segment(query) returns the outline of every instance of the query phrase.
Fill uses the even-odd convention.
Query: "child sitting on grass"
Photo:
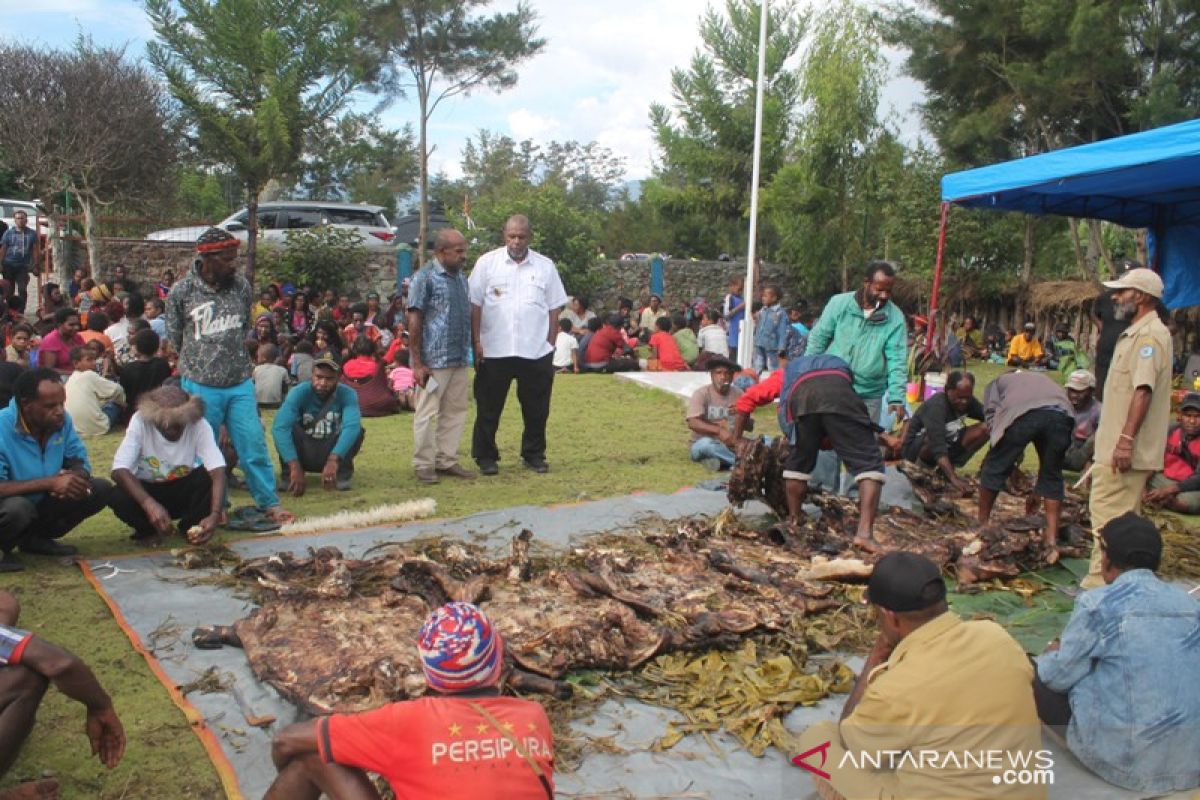
[[[660,317],[655,322],[657,330],[650,337],[649,343],[658,361],[660,371],[686,371],[688,367],[682,356],[678,345],[675,339],[671,334],[672,322],[669,317]]]
[[[136,410],[138,397],[159,387],[171,376],[171,368],[167,360],[158,354],[161,344],[160,338],[153,329],[140,330],[133,336],[134,358],[120,370],[120,382],[126,394],[127,406],[131,411]]]
[[[573,328],[571,319],[563,318],[558,320],[559,329],[554,346],[554,354],[552,362],[557,373],[579,373],[579,342],[571,332]]]
[[[21,323],[14,326],[12,330],[11,340],[6,349],[6,361],[19,364],[26,369],[30,367],[31,348],[35,335],[34,329],[26,323]]]
[[[77,432],[82,436],[104,435],[120,420],[125,403],[125,394],[120,384],[102,377],[97,371],[97,348],[102,349],[102,345],[96,343],[72,348],[70,356],[74,370],[67,379],[65,387],[66,395],[65,407],[71,418]]]
[[[410,355],[408,349],[397,350],[393,358],[394,367],[389,373],[389,381],[393,392],[399,401],[401,408],[407,410],[415,410],[415,377],[410,365]]]
[[[257,365],[254,370],[253,376],[256,400],[260,408],[278,408],[282,403],[287,390],[289,376],[286,368],[276,363],[279,353],[278,346],[269,342],[259,343],[257,351]]]
[[[300,338],[296,343],[292,354],[288,362],[288,369],[294,383],[300,383],[307,382],[311,377],[314,360],[313,349],[313,344],[308,338]]]

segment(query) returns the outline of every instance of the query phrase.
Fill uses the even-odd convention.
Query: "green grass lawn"
[[[644,492],[670,492],[713,476],[687,458],[687,436],[681,399],[602,376],[562,376],[556,382],[548,430],[550,473],[539,476],[522,467],[519,456],[520,414],[513,391],[498,436],[502,457],[499,476],[469,482],[447,479],[434,486],[418,485],[411,468],[412,418],[408,414],[366,421],[367,439],[357,460],[354,491],[338,493],[321,490],[318,476],[309,476],[309,491],[300,499],[285,497],[285,505],[299,515],[318,515],[423,497],[436,498],[439,516],[451,517],[522,504],[554,504]],[[20,598],[23,608],[20,625],[84,657],[113,697],[130,741],[124,760],[114,771],[104,770],[89,754],[83,730],[83,707],[51,689],[42,707],[36,727],[15,766],[0,783],[0,787],[49,771],[61,779],[65,798],[169,798],[222,796],[217,776],[187,722],[76,567],[51,558],[26,556],[27,570],[0,582]],[[132,552],[125,527],[107,511],[86,522],[68,537],[86,558]],[[95,472],[106,475],[120,435],[114,434],[87,441]],[[460,451],[469,466],[470,423]],[[758,423],[760,432],[772,429],[768,408]],[[235,506],[251,502],[246,492],[232,494]]]
[[[712,476],[689,459],[681,399],[602,376],[561,376],[556,382],[548,430],[550,473],[539,476],[525,469],[519,460],[520,414],[513,392],[500,430],[501,468],[499,476],[467,482],[448,479],[433,487],[417,484],[411,468],[411,415],[366,420],[367,438],[357,461],[354,491],[342,493],[321,491],[317,476],[309,476],[309,492],[301,499],[285,497],[285,505],[299,515],[318,515],[423,497],[436,498],[439,516],[451,517],[522,504],[554,504],[645,492],[671,492]],[[112,696],[130,739],[124,762],[110,773],[89,756],[81,706],[50,690],[31,738],[1,786],[48,771],[61,779],[65,798],[145,798],[220,797],[221,789],[213,768],[188,724],[76,567],[48,558],[26,556],[27,570],[0,583],[17,594],[23,605],[21,625],[85,658]],[[68,537],[87,558],[133,551],[123,525],[107,511],[85,523]],[[119,439],[116,434],[87,441],[96,473],[106,474]],[[973,365],[979,393],[1003,368],[993,365]],[[775,431],[773,408],[763,408],[757,414],[759,434]],[[467,464],[470,432],[468,424],[461,453]],[[233,493],[235,506],[251,502],[244,492]]]

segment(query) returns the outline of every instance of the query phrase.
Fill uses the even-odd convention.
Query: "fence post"
[[[661,254],[655,254],[651,259],[650,263],[651,267],[649,285],[651,294],[656,294],[665,301],[664,292],[664,284],[665,280],[664,269],[664,261]]]
[[[403,292],[403,281],[412,275],[413,258],[413,253],[411,248],[406,244],[401,244],[397,246],[396,259],[396,293],[399,294]]]

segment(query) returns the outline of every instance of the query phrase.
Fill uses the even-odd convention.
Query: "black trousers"
[[[1021,460],[1028,445],[1033,444],[1039,457],[1039,471],[1033,493],[1046,499],[1059,500],[1064,498],[1065,486],[1062,473],[1065,456],[1073,438],[1073,417],[1059,409],[1040,408],[1027,411],[1011,423],[999,441],[988,450],[981,465],[979,476],[981,486],[992,491],[999,492],[1003,490],[1009,476]]]
[[[292,426],[293,443],[303,471],[307,473],[318,473],[323,472],[325,465],[339,438],[337,434],[319,439],[314,438],[306,434],[300,424]],[[348,480],[353,476],[355,468],[353,462],[365,439],[365,429],[361,429],[359,435],[344,458],[339,459],[336,480]],[[282,473],[286,481],[288,469],[287,463],[277,451]]]
[[[545,430],[549,413],[554,375],[553,352],[539,359],[509,358],[486,358],[476,369],[473,391],[476,404],[476,418],[473,431],[472,456],[476,462],[500,460],[495,438],[513,379],[517,381],[517,397],[521,407],[524,426],[520,455],[526,460],[541,460],[545,458],[546,442]]]
[[[108,504],[113,487],[109,481],[99,478],[90,478],[92,494],[80,500],[67,500],[46,494],[36,503],[23,496],[8,497],[0,501],[0,550],[8,552],[29,538],[58,539],[65,535],[87,518],[104,509]]]
[[[153,499],[165,508],[170,518],[179,520],[178,528],[183,534],[211,512],[211,477],[204,467],[197,467],[186,476],[172,481],[156,482],[140,481],[143,490]],[[139,503],[118,485],[113,490],[109,504],[115,515],[134,530],[138,538],[152,537],[157,534]]]
[[[1030,660],[1034,667],[1035,672],[1033,686],[1035,704],[1040,721],[1055,730],[1064,737],[1072,716],[1072,711],[1069,700],[1069,695],[1052,690],[1042,682],[1036,671],[1037,667],[1036,661],[1030,656]]]

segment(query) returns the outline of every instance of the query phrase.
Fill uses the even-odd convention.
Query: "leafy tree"
[[[333,226],[321,226],[313,228],[286,231],[286,247],[264,247],[261,256],[262,272],[272,281],[290,282],[298,286],[306,286],[322,291],[329,289],[341,290],[345,284],[346,276],[359,274],[369,261],[370,253],[362,245],[359,235],[352,230]]]
[[[522,0],[513,12],[474,17],[472,12],[487,6],[490,0],[380,0],[370,5],[362,31],[381,67],[378,84],[395,97],[414,89],[418,103],[418,162],[420,209],[419,242],[428,241],[429,156],[428,123],[440,103],[450,97],[469,94],[481,87],[501,92],[517,83],[516,65],[541,52],[546,41],[536,37],[535,11]],[[419,261],[423,261],[423,247],[418,252]]]
[[[396,213],[396,197],[407,195],[413,189],[417,172],[417,158],[410,125],[396,132],[384,129],[375,115],[348,113],[335,121],[330,121],[314,132],[301,165],[301,174],[296,182],[295,195],[311,199],[348,200],[385,206],[390,217]]]
[[[294,172],[309,137],[340,111],[363,78],[354,43],[358,27],[354,0],[309,0],[303,3],[283,3],[276,0],[144,0],[157,40],[148,44],[148,60],[163,74],[171,91],[196,130],[200,149],[214,161],[230,165],[244,184],[248,213],[247,278],[253,285],[257,244],[257,207],[259,195],[268,182]]]
[[[471,256],[475,257],[502,244],[503,223],[514,213],[523,213],[531,220],[532,234],[531,247],[555,261],[568,291],[573,294],[586,294],[596,288],[596,279],[590,269],[599,235],[599,216],[572,203],[565,188],[558,184],[546,182],[533,186],[511,181],[503,187],[473,204],[472,216],[477,226],[472,237]],[[461,215],[452,209],[451,216],[461,221]]]
[[[847,2],[830,8],[819,18],[801,77],[801,97],[807,111],[799,124],[800,131],[793,160],[779,171],[764,198],[764,206],[780,235],[778,255],[798,267],[809,285],[826,282],[831,268],[841,272],[841,289],[847,289],[850,264],[864,262],[869,253],[867,237],[872,209],[868,196],[875,178],[870,167],[870,154],[881,131],[876,115],[884,67],[871,21],[866,14]]]
[[[236,175],[226,169],[191,166],[177,172],[175,196],[175,213],[179,219],[191,222],[202,221],[213,223],[221,220],[240,207],[242,202],[241,184]]]
[[[22,78],[9,82],[5,94],[15,113],[0,114],[0,138],[9,162],[20,169],[17,178],[34,193],[45,197],[67,191],[80,205],[91,273],[99,276],[99,249],[94,227],[97,208],[119,202],[127,209],[147,208],[161,202],[168,193],[167,179],[177,154],[168,99],[154,78],[141,66],[126,59],[124,49],[99,47],[83,36],[70,51],[57,51],[17,45],[0,45],[0,72]],[[55,258],[60,275],[67,274],[67,258]]]
[[[743,246],[742,220],[748,208],[752,166],[756,74],[761,5],[755,0],[725,0],[723,14],[711,5],[700,20],[702,48],[695,53],[688,68],[672,70],[673,110],[659,103],[651,106],[650,119],[660,158],[655,170],[656,185],[644,189],[648,201],[658,205],[664,218],[681,227],[681,246],[692,252],[736,251]],[[795,131],[794,113],[800,98],[799,79],[787,65],[798,53],[809,19],[790,0],[771,4],[766,62],[761,172],[763,184],[767,184],[782,165]]]

